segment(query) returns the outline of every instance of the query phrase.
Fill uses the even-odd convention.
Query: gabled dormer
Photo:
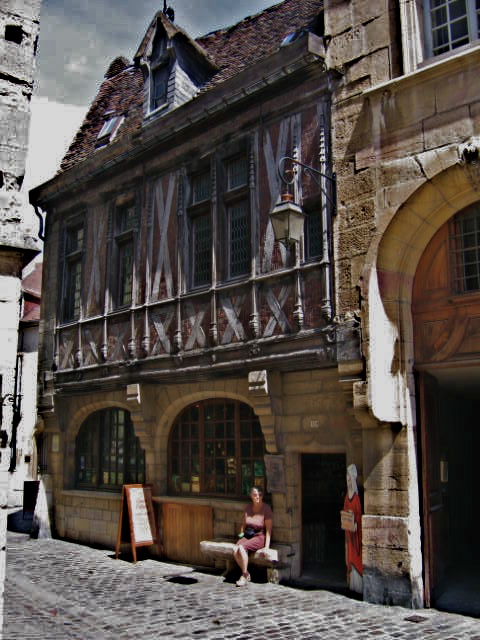
[[[172,23],[164,12],[158,12],[150,25],[134,58],[136,65],[142,69],[144,77],[144,89],[143,112],[145,118],[163,115],[193,98],[201,88],[218,70],[214,63],[200,46],[181,29]]]

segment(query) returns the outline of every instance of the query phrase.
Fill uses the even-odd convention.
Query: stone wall
[[[127,390],[110,393],[82,395],[63,399],[57,407],[57,412],[70,418],[61,424],[46,421],[46,430],[60,437],[60,451],[50,455],[50,471],[53,479],[55,514],[55,527],[59,535],[88,542],[115,546],[118,522],[119,496],[96,492],[76,491],[74,485],[75,451],[75,436],[83,421],[91,412],[107,406],[117,406],[130,410],[136,432],[147,453],[146,481],[153,484],[153,493],[166,501],[168,436],[173,421],[183,408],[202,399],[227,397],[240,400],[252,405],[256,402],[249,392],[248,379],[228,378],[223,380],[201,381],[195,384],[139,385],[139,394],[128,401]],[[285,493],[272,493],[272,504],[274,515],[273,541],[290,544],[295,554],[292,558],[292,575],[299,575],[301,571],[300,559],[302,515],[301,506],[301,453],[346,453],[347,464],[353,461],[358,465],[361,482],[361,446],[356,421],[345,411],[345,395],[337,379],[336,368],[272,375],[279,378],[273,386],[282,395],[258,416],[262,426],[266,423],[268,431],[273,422],[273,436],[269,436],[285,462]],[[201,504],[205,501],[214,508],[213,532],[215,537],[236,536],[241,527],[243,502],[199,497],[190,499],[193,504]]]

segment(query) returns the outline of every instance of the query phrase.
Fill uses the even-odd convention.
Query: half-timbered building
[[[236,535],[248,486],[261,484],[274,510],[273,543],[289,548],[282,577],[314,576],[321,585],[345,586],[344,532],[340,525],[348,466],[355,464],[362,503],[363,596],[370,601],[416,606],[435,603],[464,569],[457,551],[461,546],[470,564],[475,555],[474,532],[476,435],[472,426],[478,395],[478,192],[479,176],[478,1],[287,0],[230,27],[193,39],[161,11],[154,17],[132,62],[120,57],[113,62],[56,178],[32,192],[32,201],[47,212],[39,402],[58,534],[79,540],[115,545],[122,484],[152,483],[165,557],[183,562],[204,563],[198,541]],[[282,236],[276,220],[293,222]]]
[[[360,457],[355,420],[348,415],[337,362],[360,358],[356,321],[334,322],[331,227],[335,201],[330,150],[331,74],[325,68],[323,3],[311,0],[300,3],[289,0],[226,29],[193,40],[161,11],[154,17],[131,63],[122,58],[114,60],[57,177],[34,192],[31,199],[47,213],[39,405],[52,478],[56,530],[60,535],[90,542],[115,543],[121,486],[126,483],[151,483],[158,510],[165,556],[175,560],[202,563],[199,540],[236,534],[250,485],[262,485],[275,511],[275,540],[291,545],[291,569],[293,575],[333,554],[342,577],[344,534],[338,525],[347,463]],[[277,242],[270,217],[285,188],[302,206],[306,218],[300,242]],[[314,168],[309,175],[287,160],[282,175],[278,167],[286,156]],[[319,496],[314,486],[323,482]]]

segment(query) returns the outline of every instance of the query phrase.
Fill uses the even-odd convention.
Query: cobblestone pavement
[[[195,638],[208,640],[265,638],[279,640],[368,638],[452,640],[480,640],[480,619],[429,610],[418,610],[372,605],[322,590],[305,590],[253,581],[246,587],[239,588],[216,573],[203,571],[146,557],[133,564],[129,558],[115,560],[113,552],[56,540],[32,540],[27,534],[9,533],[7,551],[7,575],[5,587],[3,640],[112,639]]]

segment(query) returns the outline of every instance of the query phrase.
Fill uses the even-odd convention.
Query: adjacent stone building
[[[40,0],[3,0],[0,9],[0,341],[2,352],[0,363],[0,419],[0,582],[3,595],[7,506],[15,502],[14,491],[11,481],[17,462],[12,455],[12,445],[22,418],[21,362],[22,357],[19,351],[19,324],[22,312],[22,269],[40,252],[39,222],[28,203],[26,195],[21,191],[25,170],[30,114],[30,101],[33,90],[33,74],[39,23]]]
[[[122,483],[152,483],[165,556],[184,562],[202,562],[199,540],[236,534],[249,484],[262,484],[274,509],[274,541],[290,548],[284,578],[313,576],[324,586],[345,585],[344,533],[340,527],[347,465],[356,464],[362,503],[363,596],[370,601],[418,606],[437,602],[449,571],[459,570],[458,538],[473,524],[473,455],[478,439],[472,427],[479,352],[475,317],[479,298],[478,211],[478,9],[473,0],[465,1],[455,14],[450,2],[285,1],[237,24],[193,40],[163,12],[156,13],[132,61],[114,60],[57,177],[31,192],[31,201],[48,213],[40,357],[40,401],[57,533],[80,540],[115,545]],[[291,228],[281,231],[275,221],[289,212]],[[473,556],[473,538],[463,542],[469,559]],[[299,237],[293,223],[301,219]]]

